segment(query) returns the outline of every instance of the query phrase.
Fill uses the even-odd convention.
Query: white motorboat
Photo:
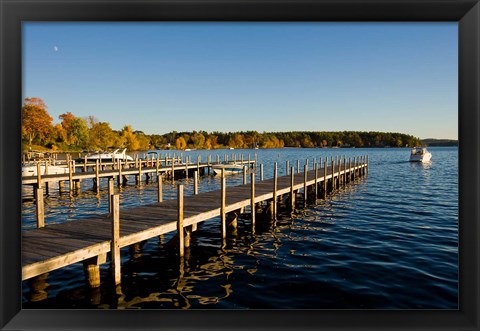
[[[69,173],[69,170],[67,166],[51,165],[46,166],[45,164],[41,164],[40,167],[40,173],[42,176],[48,174],[65,174]],[[38,166],[36,165],[26,165],[22,166],[22,177],[25,176],[37,176],[38,172]]]
[[[427,162],[431,160],[432,155],[430,152],[429,153],[425,147],[415,147],[411,149],[410,158],[409,162]]]
[[[86,157],[87,161],[93,161],[100,160],[103,162],[111,162],[119,160],[125,161],[123,160],[133,161],[132,157],[126,154],[126,148],[120,152],[120,149],[116,149],[112,152],[107,152],[109,151],[92,154],[87,155]]]
[[[216,164],[212,166],[212,168],[215,173],[216,174],[221,175],[222,171],[223,168],[226,174],[233,174],[241,172],[243,172],[245,165],[239,164],[235,164],[231,163],[233,164]]]

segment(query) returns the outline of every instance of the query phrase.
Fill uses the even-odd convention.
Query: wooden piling
[[[198,193],[198,171],[194,171],[194,194],[197,195]]]
[[[278,171],[277,162],[275,162],[274,165],[274,171],[273,190],[273,199],[272,214],[274,219],[276,219],[277,213],[277,199],[278,179]]]
[[[87,284],[91,289],[100,287],[101,283],[100,272],[100,265],[106,262],[106,254],[102,254],[85,260],[84,259],[83,263],[85,279]]]
[[[161,203],[163,200],[163,179],[162,175],[159,175],[157,178],[157,199],[158,203]]]
[[[42,178],[41,171],[41,165],[39,161],[37,164],[37,188],[41,188],[42,187],[42,183],[41,176]]]
[[[260,181],[263,181],[264,177],[263,164],[260,164]]]
[[[45,182],[45,192],[48,196],[49,192],[49,183],[47,182]],[[43,174],[48,175],[48,161],[45,161],[45,173]]]
[[[184,228],[183,224],[184,214],[184,198],[183,193],[184,189],[183,185],[180,184],[176,187],[178,187],[177,192],[177,229],[179,241],[179,256],[182,257],[184,256]]]
[[[44,215],[44,205],[43,188],[36,188],[35,192],[36,196],[36,212],[37,228],[41,228],[45,226]]]
[[[315,194],[315,202],[318,198],[318,165],[316,161],[314,164],[315,180],[315,186],[314,190]]]
[[[252,229],[254,229],[255,225],[255,172],[252,172],[251,175],[251,217]]]
[[[120,237],[120,218],[119,195],[115,194],[110,197],[112,201],[111,203],[113,207],[112,214],[112,228],[111,251],[111,266],[112,274],[115,285],[119,285],[121,282],[121,268],[120,245],[119,241]]]
[[[122,182],[122,164],[119,158],[118,167],[118,172],[117,183],[120,187],[123,183]]]
[[[142,183],[142,162],[143,164],[142,160],[139,160],[139,164],[138,179],[138,185],[140,186]]]
[[[243,166],[243,184],[246,185],[247,183],[247,166]]]
[[[306,206],[308,197],[307,182],[307,173],[308,165],[309,164],[305,163],[304,168],[304,206]]]
[[[300,160],[297,160],[297,173],[300,173]]]
[[[325,157],[324,166],[324,173],[323,190],[323,198],[326,199],[327,195],[327,171],[328,157]]]
[[[225,169],[222,168],[221,175],[221,211],[221,225],[222,243],[226,238],[226,186]]]
[[[331,174],[331,191],[333,192],[335,188],[335,161],[334,157],[331,157],[331,168],[332,166]]]
[[[111,196],[114,194],[114,190],[113,177],[109,177],[108,180],[108,193],[109,209],[109,213],[113,212],[112,211],[112,206],[111,202],[112,202]]]
[[[291,208],[292,213],[295,209],[295,201],[294,184],[294,167],[291,167],[290,173],[291,179],[290,194],[291,206]]]
[[[286,175],[290,175],[289,174],[290,165],[289,167],[289,162],[287,159],[286,164]]]
[[[173,183],[174,181],[174,163],[175,163],[173,159],[172,158],[171,173],[171,179]]]
[[[355,181],[356,175],[356,167],[357,161],[356,157],[354,157],[354,161],[352,162],[354,162],[353,167],[353,181]]]
[[[69,180],[69,190],[70,194],[72,194],[73,188],[73,169],[71,161],[68,161]]]
[[[100,184],[99,169],[100,171],[99,166],[99,161],[97,158],[96,163],[96,167],[95,171],[96,177],[96,183],[95,187],[97,192],[99,192],[100,188]]]

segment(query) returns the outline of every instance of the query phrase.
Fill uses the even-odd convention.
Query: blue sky
[[[55,123],[60,122],[58,116],[69,111],[80,117],[93,115],[100,121],[109,122],[112,128],[118,130],[127,124],[148,134],[195,130],[218,131],[341,131],[346,130],[402,132],[422,138],[458,138],[458,28],[456,23],[179,23],[90,23],[27,22],[23,24],[23,96],[43,98]]]

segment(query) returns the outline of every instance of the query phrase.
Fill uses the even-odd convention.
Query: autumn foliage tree
[[[25,98],[23,107],[22,108],[22,138],[28,140],[28,144],[31,145],[34,139],[38,139],[39,143],[44,143],[49,137],[53,130],[52,122],[53,118],[48,114],[47,107],[43,100],[39,98]]]

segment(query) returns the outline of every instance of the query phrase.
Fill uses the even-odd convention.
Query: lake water
[[[202,224],[194,234],[191,247],[182,264],[176,255],[176,247],[169,244],[170,235],[149,240],[140,253],[131,253],[128,248],[122,249],[122,288],[115,288],[107,281],[97,290],[90,290],[85,287],[82,264],[77,264],[49,273],[46,282],[47,299],[35,302],[31,301],[28,280],[23,285],[23,308],[131,308],[166,309],[170,308],[211,309],[252,309],[261,308],[296,309],[458,309],[458,147],[431,147],[432,161],[427,164],[408,163],[409,149],[384,148],[380,149],[287,149],[184,152],[196,161],[197,155],[212,156],[236,153],[257,154],[258,162],[264,164],[264,178],[273,178],[273,163],[278,162],[280,176],[285,174],[285,161],[296,167],[296,159],[301,160],[301,170],[306,159],[312,164],[313,159],[342,155],[349,157],[369,155],[369,175],[343,188],[326,200],[310,206],[294,215],[280,214],[275,222],[258,222],[255,234],[251,232],[248,216],[239,219],[238,238],[228,240],[226,248],[220,248],[220,219],[216,218]],[[81,195],[71,198],[67,191],[61,195],[53,187],[45,202],[46,224],[73,220],[95,214],[107,212],[106,181],[102,181],[101,196],[92,191],[91,181],[83,181]],[[139,189],[132,178],[121,193],[121,208],[156,202],[156,183],[144,185]],[[193,183],[191,179],[164,183],[164,200],[176,197],[176,184],[185,183],[185,195],[193,194]],[[22,223],[24,229],[34,228],[34,204],[27,199],[22,205]],[[200,178],[200,191],[211,191],[220,188],[219,177],[206,176]],[[227,177],[227,186],[242,184],[242,174]],[[108,263],[101,266],[102,281],[109,279]]]

